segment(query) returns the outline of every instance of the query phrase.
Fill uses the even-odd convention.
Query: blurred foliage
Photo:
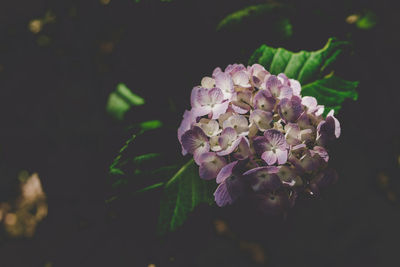
[[[372,11],[368,10],[356,21],[356,25],[358,28],[367,30],[373,28],[377,23],[377,15]]]
[[[372,11],[370,10],[365,10],[364,12],[356,14],[351,15],[346,18],[346,22],[349,24],[355,24],[356,27],[363,30],[367,30],[371,29],[377,25],[378,19],[377,15]]]
[[[331,70],[332,65],[349,42],[339,41],[331,37],[322,49],[316,51],[310,52],[303,50],[295,53],[282,48],[273,48],[266,45],[263,45],[254,52],[249,61],[249,64],[258,63],[262,65],[273,74],[285,73],[290,78],[298,80],[302,85],[302,94],[315,97],[319,104],[325,105],[325,115],[330,109],[334,109],[337,113],[346,97],[357,101],[358,94],[354,89],[358,86],[358,82],[354,82],[346,81],[331,74],[323,77],[324,73]]]
[[[292,25],[288,17],[289,11],[288,7],[280,3],[267,3],[263,4],[248,6],[240,10],[234,12],[228,15],[219,22],[216,29],[218,31],[227,31],[236,32],[239,36],[243,34],[243,38],[247,38],[245,32],[252,28],[262,27],[262,25],[268,25],[268,33],[271,37],[279,39],[286,39],[291,37],[293,33],[292,30]]]
[[[246,7],[240,10],[234,12],[230,14],[221,20],[217,26],[217,31],[224,30],[230,30],[232,31],[237,30],[238,27],[244,27],[248,28],[253,23],[259,23],[259,26],[267,24],[269,25],[270,34],[274,33],[283,37],[290,37],[292,34],[292,26],[287,16],[288,12],[288,7],[282,4],[278,3],[265,3],[267,4],[254,5]]]
[[[110,94],[108,100],[106,108],[107,112],[115,118],[119,120],[123,120],[125,113],[130,110],[132,106],[140,106],[144,104],[145,100],[141,97],[135,94],[123,83],[119,83],[115,91]]]

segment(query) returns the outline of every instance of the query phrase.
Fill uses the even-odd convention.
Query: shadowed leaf
[[[254,52],[249,61],[249,65],[256,63],[262,64],[265,68],[273,74],[285,73],[289,77],[298,80],[302,85],[323,77],[323,73],[327,71],[328,67],[334,62],[341,53],[348,42],[343,41],[339,41],[334,38],[330,38],[325,46],[319,50],[310,52],[303,50],[295,53],[282,48],[273,48],[266,45],[263,45]]]
[[[328,113],[332,109],[334,109],[336,113],[340,108],[342,103],[348,98],[355,100],[358,98],[358,94],[355,90],[360,82],[354,81],[347,81],[335,76],[331,76],[320,80],[317,80],[302,87],[302,96],[314,96],[318,101],[318,103],[324,105],[325,109],[324,114]]]
[[[158,227],[158,233],[163,234],[167,232],[175,230],[184,223],[189,213],[193,211],[195,207],[201,203],[207,203],[210,205],[214,202],[213,197],[213,192],[215,189],[216,185],[214,181],[207,181],[199,178],[198,172],[198,168],[192,159],[190,160],[165,184],[163,196],[161,201],[160,212]]]
[[[347,81],[332,75],[323,77],[329,68],[335,61],[348,43],[343,41],[339,41],[331,37],[325,46],[320,50],[309,52],[304,50],[295,53],[282,48],[273,48],[266,45],[263,45],[254,52],[249,61],[249,64],[258,63],[262,65],[273,74],[285,73],[290,78],[298,80],[302,86],[302,95],[314,96],[317,99],[319,104],[325,105],[325,115],[330,109],[334,109],[336,113],[340,108],[342,103],[348,98],[356,100],[358,96],[355,90],[358,85],[358,82]]]
[[[216,29],[217,31],[228,30],[235,30],[240,27],[251,28],[257,25],[268,24],[269,35],[273,35],[275,37],[280,37],[287,38],[292,35],[292,26],[289,20],[286,15],[288,9],[283,5],[279,3],[267,3],[256,5],[248,6],[240,10],[234,12],[228,15],[220,21]]]

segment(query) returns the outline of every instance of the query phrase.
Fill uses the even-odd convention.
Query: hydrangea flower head
[[[208,180],[215,179],[218,186],[214,194],[216,204],[222,207],[231,204],[240,198],[247,198],[254,201],[256,207],[267,213],[281,213],[293,206],[297,197],[302,193],[319,195],[320,189],[338,180],[336,172],[328,166],[329,156],[326,147],[330,142],[340,137],[340,123],[334,116],[333,109],[323,118],[324,106],[318,104],[314,97],[301,96],[301,86],[299,82],[288,78],[285,74],[271,75],[263,66],[256,64],[246,67],[241,64],[233,64],[226,67],[224,71],[220,68],[216,68],[210,77],[204,77],[199,86],[194,87],[191,94],[191,109],[185,111],[178,133],[178,138],[182,146],[182,155],[191,154],[198,165],[200,178]]]

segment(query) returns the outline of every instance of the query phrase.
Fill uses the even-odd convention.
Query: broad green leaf
[[[273,74],[285,73],[290,78],[298,80],[302,85],[313,81],[322,78],[323,74],[327,69],[337,58],[348,43],[344,41],[339,41],[334,38],[330,38],[325,46],[320,50],[309,52],[303,50],[295,53],[282,48],[273,48],[266,45],[263,45],[254,52],[249,61],[249,65],[256,63],[263,65],[267,70]]]
[[[360,82],[354,81],[347,81],[335,76],[331,76],[320,80],[317,80],[302,87],[302,96],[313,96],[317,99],[319,104],[325,105],[325,114],[329,112],[332,109],[334,109],[336,113],[340,108],[345,99],[349,98],[355,100],[358,98],[358,94],[355,90]]]
[[[303,51],[295,53],[282,48],[274,48],[263,45],[254,52],[249,61],[249,64],[258,63],[262,65],[273,74],[285,73],[290,78],[298,80],[302,86],[302,90],[301,94],[315,97],[319,104],[325,105],[325,115],[329,110],[334,109],[336,113],[340,108],[342,103],[348,98],[357,100],[358,95],[355,89],[357,88],[359,82],[347,81],[332,75],[324,76],[324,74],[341,53],[344,47],[349,43],[330,38],[325,46],[321,49],[313,52]]]
[[[141,97],[135,94],[123,83],[119,83],[115,91],[110,94],[108,100],[106,108],[107,112],[117,119],[122,121],[125,113],[133,106],[140,106],[145,104],[145,100]]]
[[[158,224],[158,230],[159,234],[163,234],[167,232],[175,230],[184,223],[189,213],[193,211],[195,207],[201,203],[208,203],[210,206],[213,202],[213,192],[215,189],[215,181],[206,181],[199,178],[198,172],[198,168],[192,159],[190,160],[164,185],[164,193],[161,201],[159,221]]]

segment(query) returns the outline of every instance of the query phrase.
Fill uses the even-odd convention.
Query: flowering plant
[[[328,166],[328,143],[340,136],[340,123],[334,116],[346,99],[357,100],[357,81],[347,81],[334,75],[331,66],[348,43],[331,38],[321,50],[292,52],[285,49],[261,45],[250,57],[248,67],[236,64],[230,65],[225,69],[216,68],[210,76],[202,79],[199,86],[194,87],[191,94],[191,109],[184,112],[178,131],[178,137],[184,155],[188,154],[194,157],[182,165],[173,164],[174,143],[166,143],[164,138],[158,138],[162,127],[164,137],[170,128],[163,128],[163,123],[157,120],[139,123],[134,127],[136,131],[120,150],[110,167],[110,173],[115,179],[113,185],[117,193],[106,201],[109,203],[124,196],[135,195],[162,187],[162,193],[157,233],[162,234],[173,231],[182,225],[193,210],[202,203],[216,204],[223,206],[231,204],[240,198],[254,202],[254,206],[267,213],[284,214],[301,194],[319,195],[320,189],[337,180],[337,173]],[[147,146],[145,150],[139,149],[140,143],[150,144],[155,148],[163,147],[168,153],[156,153]],[[121,87],[117,95],[126,92]],[[143,188],[144,180],[148,185]],[[135,179],[130,178],[133,172]],[[133,105],[139,101],[131,101]]]
[[[281,212],[292,206],[299,193],[306,192],[313,195],[318,194],[320,188],[336,180],[337,176],[335,171],[327,166],[329,156],[325,147],[332,140],[340,136],[340,123],[334,116],[333,109],[323,118],[324,106],[318,104],[316,98],[309,96],[301,97],[301,84],[296,80],[290,79],[284,74],[272,75],[263,66],[256,64],[246,67],[241,64],[234,64],[226,67],[223,72],[219,67],[214,70],[211,77],[204,77],[201,81],[201,85],[193,88],[191,95],[191,111],[185,111],[182,122],[178,130],[178,138],[182,146],[182,154],[192,154],[195,162],[199,167],[200,178],[208,180],[215,179],[218,185],[214,195],[217,206],[225,206],[244,196],[256,201],[257,206],[266,212]]]

